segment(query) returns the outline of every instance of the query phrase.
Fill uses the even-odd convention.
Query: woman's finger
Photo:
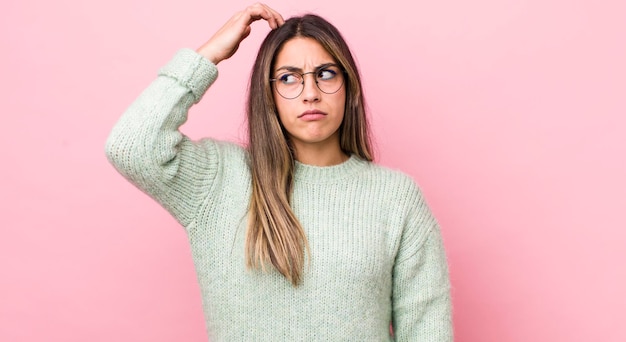
[[[266,20],[271,28],[273,29],[277,28],[283,24],[284,20],[279,13],[268,6],[259,2],[254,4],[245,9],[249,16],[248,26],[255,21],[262,19]]]

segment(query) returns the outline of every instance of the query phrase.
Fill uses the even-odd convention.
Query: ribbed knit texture
[[[317,167],[296,163],[292,208],[303,226],[311,246],[311,257],[300,286],[295,287],[271,267],[268,272],[245,269],[244,241],[251,188],[245,149],[234,144],[207,139],[195,143],[177,131],[187,118],[188,109],[199,100],[217,76],[217,67],[192,50],[183,49],[160,71],[159,76],[129,108],[116,125],[107,142],[107,156],[120,173],[164,206],[186,228],[201,289],[208,336],[214,341],[452,341],[451,311],[447,263],[438,227],[415,183],[408,176],[353,157],[342,164],[328,167]],[[390,335],[389,323],[393,323],[394,336]]]

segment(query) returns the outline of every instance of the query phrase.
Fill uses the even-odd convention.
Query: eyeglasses
[[[327,64],[319,67],[314,71],[303,73],[298,72],[294,70],[290,70],[282,72],[269,81],[274,83],[275,88],[279,95],[286,99],[294,99],[301,95],[304,89],[304,76],[308,74],[315,74],[315,82],[319,90],[327,94],[333,94],[339,91],[344,82],[344,72],[337,64]]]

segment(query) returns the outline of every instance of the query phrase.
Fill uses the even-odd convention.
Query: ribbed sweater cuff
[[[170,77],[176,80],[191,91],[194,97],[194,103],[198,103],[210,85],[214,82],[218,75],[217,66],[193,50],[185,48],[178,51],[169,63],[159,70],[159,76],[165,76]]]

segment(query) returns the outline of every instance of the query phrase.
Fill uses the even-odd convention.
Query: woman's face
[[[291,39],[285,43],[276,58],[272,78],[276,79],[273,83],[273,94],[281,123],[287,131],[296,151],[308,147],[333,148],[339,148],[339,128],[343,120],[345,108],[345,86],[344,76],[329,53],[315,39],[298,37]],[[288,97],[293,97],[297,95],[299,90],[297,79],[301,74],[305,74],[303,78],[304,84],[302,91],[297,97],[290,99],[283,97],[279,92],[282,88],[282,93]],[[316,86],[316,78],[320,87]],[[327,92],[321,91],[320,86]]]

